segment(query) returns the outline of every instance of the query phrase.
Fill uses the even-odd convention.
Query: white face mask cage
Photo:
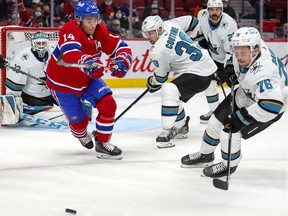
[[[49,41],[47,35],[45,33],[39,32],[37,33],[35,33],[31,40],[32,51],[36,52],[39,58],[44,58],[46,54],[48,51],[48,45]]]

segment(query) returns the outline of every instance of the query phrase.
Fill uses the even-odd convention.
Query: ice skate
[[[122,154],[122,150],[116,146],[115,146],[109,142],[104,143],[102,142],[96,141],[96,149],[95,147],[97,158],[101,159],[105,159],[120,160],[123,158],[121,154]]]
[[[202,154],[201,152],[197,152],[193,154],[189,154],[183,157],[182,156],[181,163],[181,167],[186,168],[201,168],[206,167],[212,165],[215,157],[214,156],[214,152],[213,152],[209,154]]]
[[[94,146],[93,140],[91,138],[88,134],[86,136],[82,138],[78,138],[78,139],[83,146],[88,149],[92,149]]]
[[[209,112],[205,114],[200,116],[200,123],[203,124],[207,124],[210,118],[213,114],[212,110],[211,112],[210,110]]]
[[[191,117],[187,116],[185,122],[184,126],[183,126],[180,128],[179,129],[175,128],[176,132],[175,140],[176,139],[184,139],[188,137],[189,128],[189,124],[190,118]]]
[[[168,148],[176,146],[170,141],[175,138],[176,139],[184,139],[188,137],[189,127],[189,123],[190,117],[188,116],[187,115],[184,126],[178,129],[175,127],[170,128],[172,129],[164,129],[156,139],[158,149],[159,148]]]
[[[220,163],[214,164],[212,165],[203,169],[203,174],[208,177],[215,178],[219,178],[225,176],[227,176],[227,172],[228,170],[227,166],[224,165],[223,162],[218,162]],[[236,171],[237,167],[238,166],[233,166],[235,167],[230,167],[230,174],[234,173]]]
[[[173,127],[170,129],[164,129],[156,139],[158,149],[159,148],[168,148],[173,147],[176,145],[172,143],[171,140],[172,139],[176,136],[176,129],[177,128]]]

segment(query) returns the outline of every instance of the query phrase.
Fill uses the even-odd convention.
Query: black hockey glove
[[[0,69],[4,69],[2,68],[6,67],[7,62],[8,63],[4,57],[0,54]]]
[[[235,77],[234,67],[232,62],[232,58],[231,58],[227,60],[225,68],[224,68],[221,70],[219,70],[219,66],[217,64],[218,68],[218,84],[220,85],[224,83],[225,81],[230,87],[231,85],[232,80],[235,80],[235,78],[237,79],[236,75]],[[233,82],[234,84],[234,81]]]
[[[247,110],[243,107],[235,112],[225,120],[224,121],[223,123],[224,127],[224,131],[228,133],[231,128],[232,133],[235,133],[240,131],[244,128],[252,123],[255,119],[250,115],[249,114]]]
[[[149,76],[151,77],[148,77],[147,81],[147,85],[146,83],[149,92],[152,93],[156,92],[157,91],[161,88],[161,85],[155,85],[153,81],[153,76]]]

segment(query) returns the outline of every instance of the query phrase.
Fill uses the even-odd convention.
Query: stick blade
[[[213,179],[213,183],[214,187],[219,188],[217,189],[228,190],[229,185],[228,181],[223,181],[219,179]]]

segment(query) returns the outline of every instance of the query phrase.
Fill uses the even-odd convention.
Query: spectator
[[[33,24],[32,25],[42,27],[42,23],[41,26],[38,25],[38,23],[42,22],[44,27],[45,20],[44,16],[42,12],[42,8],[40,6],[36,6],[34,10],[33,20]]]
[[[14,4],[12,0],[3,0],[2,2],[1,0],[0,7],[0,21],[11,21],[14,8]]]
[[[196,17],[198,16],[198,12],[203,9],[206,9],[207,8],[207,4],[208,0],[201,0],[200,5],[199,5],[195,8],[193,12],[193,16]]]
[[[44,6],[43,4],[42,11],[44,23],[44,27],[51,27],[50,20],[51,19],[50,16],[51,18],[50,13],[50,8],[48,4],[45,4]]]
[[[64,18],[66,21],[73,20],[74,20],[74,9],[75,3],[76,5],[78,1],[76,0],[66,0],[65,4],[64,2],[63,11]]]
[[[30,14],[28,12],[26,8],[23,3],[19,3],[18,6],[18,11],[20,16],[19,17],[20,19],[19,24],[20,26],[31,27],[33,23],[32,22],[32,18]]]
[[[129,4],[129,0],[127,0],[120,6],[120,10],[124,13],[125,13],[126,17],[128,17],[130,13],[129,12],[129,6],[130,8]],[[133,7],[134,9],[134,4]]]
[[[110,28],[109,29],[111,32],[121,37],[122,38],[126,38],[128,37],[128,33],[127,33],[126,29],[121,27],[120,22],[118,19],[114,19],[112,22],[112,24]]]
[[[124,12],[123,12],[119,9],[117,9],[116,13],[114,15],[114,21],[115,19],[120,21],[121,25],[121,28],[123,28],[127,30],[129,30],[129,21],[127,17]]]
[[[115,4],[114,4],[112,0],[105,0],[99,7],[100,16],[103,21],[108,25],[111,23],[117,10],[117,8]]]
[[[230,5],[230,0],[222,0],[223,4],[223,12],[224,12],[230,16],[234,19],[237,20],[237,16],[235,11],[233,7],[231,6]]]
[[[158,0],[152,0],[151,5],[150,5],[144,8],[146,9],[143,10],[142,19],[143,21],[146,17],[154,15],[159,15],[161,18],[161,9],[159,7]],[[157,14],[156,12],[157,9]],[[153,15],[152,13],[153,10]]]
[[[139,17],[136,9],[133,9],[132,12],[132,33],[133,37],[140,38],[142,38],[143,37],[141,28],[142,26],[142,21]]]

